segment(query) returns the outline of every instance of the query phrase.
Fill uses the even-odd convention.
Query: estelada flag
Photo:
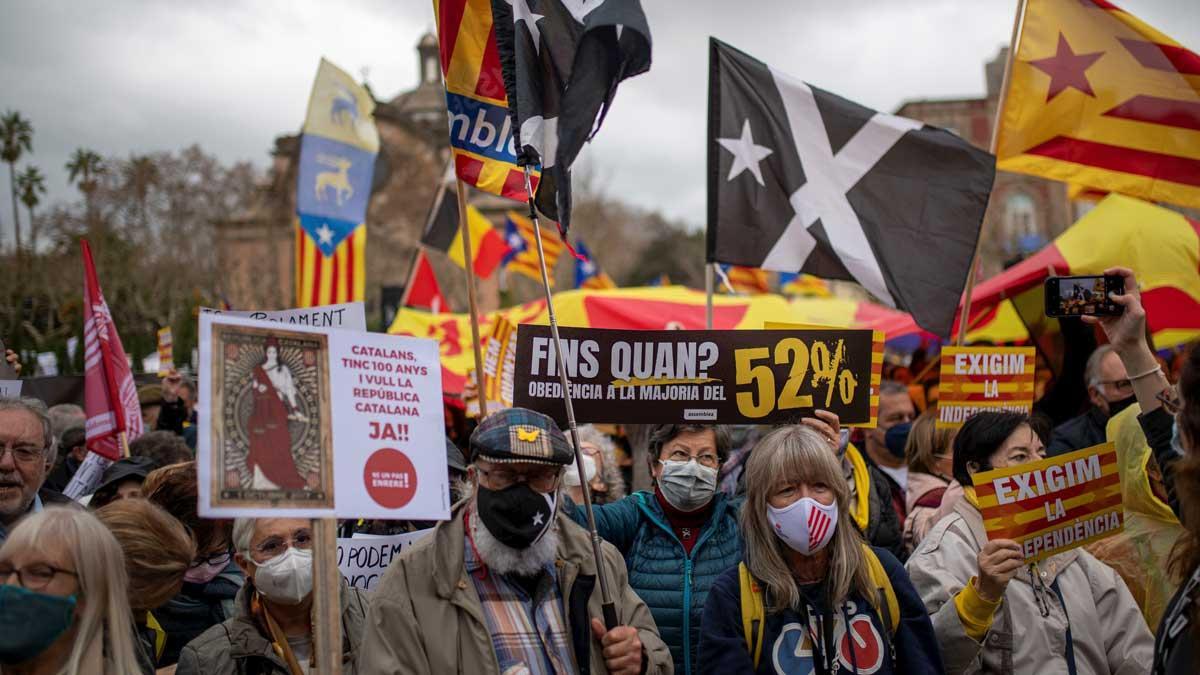
[[[490,2],[486,0],[433,0],[439,38],[440,61],[445,83],[451,147],[456,175],[459,179],[484,191],[520,201],[527,200],[523,172],[518,168],[512,123],[509,118],[507,98],[497,47]],[[531,175],[531,187],[536,190],[541,172],[535,168]]]
[[[721,264],[719,268],[723,281],[731,292],[747,294],[761,294],[770,292],[768,272],[758,268]]]
[[[437,314],[449,309],[448,305],[432,268],[422,249],[418,253],[413,272],[410,276],[410,286],[405,299],[405,306],[429,309],[432,313]]]
[[[372,186],[375,158],[379,148],[379,135],[373,118],[374,100],[368,91],[335,65],[322,58],[314,82],[300,144],[300,153],[297,170],[296,218],[296,305],[301,308],[364,300],[366,216]]]
[[[576,243],[576,249],[580,257],[576,259],[575,268],[575,287],[599,290],[617,288],[615,282],[604,272],[598,266],[582,239],[578,239]]]
[[[466,269],[457,199],[449,193],[449,188],[444,187],[441,191],[429,222],[421,238],[423,244],[444,252],[459,267]],[[467,204],[467,223],[471,238],[472,264],[475,275],[480,278],[489,278],[510,250],[509,246],[484,215],[472,205]]]
[[[1136,17],[1103,0],[1028,0],[1011,70],[997,137],[997,168],[1139,197],[1148,200],[1200,208],[1200,57]]]
[[[99,285],[89,244],[86,240],[80,240],[84,268],[84,330],[86,441],[89,450],[109,459],[116,460],[123,455],[118,435],[124,431],[127,442],[139,437],[144,429],[136,387],[125,352]]]
[[[535,239],[534,224],[529,219],[514,211],[507,212],[505,240],[510,249],[502,261],[506,270],[518,273],[540,282],[541,278]],[[563,247],[562,241],[556,236],[543,236],[542,241],[549,281],[552,288],[555,284],[553,271]]]

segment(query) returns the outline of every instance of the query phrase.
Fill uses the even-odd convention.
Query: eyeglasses
[[[272,536],[253,547],[254,551],[267,558],[273,558],[285,552],[290,546],[302,550],[309,550],[312,546],[312,536],[309,530],[297,530],[289,540],[279,536]]]
[[[1106,386],[1111,386],[1119,392],[1127,392],[1132,391],[1133,387],[1132,380],[1125,378],[1127,379],[1122,379],[1107,381],[1100,381],[1099,384]]]
[[[0,581],[5,581],[15,573],[22,587],[32,590],[40,590],[46,588],[58,574],[67,574],[78,577],[77,572],[42,563],[36,563],[24,568],[17,568],[9,562],[2,562],[0,566]]]
[[[667,460],[659,460],[666,461],[687,462],[694,458],[700,465],[710,468],[716,468],[719,464],[719,459],[717,455],[710,453],[706,453],[693,456],[682,450],[675,450],[668,456]]]
[[[232,547],[228,547],[223,551],[211,554],[203,558],[197,558],[191,563],[190,567],[199,567],[203,565],[210,565],[214,566],[227,564],[232,557],[233,552]]]
[[[487,479],[490,489],[497,490],[503,490],[519,482],[524,482],[538,492],[547,493],[554,489],[561,470],[557,467],[548,466],[529,469],[518,472],[506,467],[501,466],[487,469],[476,464],[476,470]]]
[[[19,445],[9,444],[0,447],[0,457],[1,459],[6,451],[11,452],[15,461],[26,464],[44,460],[44,450],[42,447],[30,444],[25,444]]]

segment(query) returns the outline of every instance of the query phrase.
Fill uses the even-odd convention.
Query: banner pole
[[[706,307],[706,329],[713,330],[713,307],[714,285],[713,263],[705,262],[705,269]]]
[[[456,177],[455,181],[465,268],[467,280],[468,299],[475,366],[475,380],[477,384],[481,420],[486,418],[488,414],[486,394],[482,385],[483,369],[483,360],[480,342],[480,333],[474,269],[464,183]]]
[[[312,519],[314,580],[312,613],[313,621],[313,634],[316,672],[325,675],[342,675],[342,634],[340,593],[341,575],[337,563],[337,522],[334,517]]]
[[[415,247],[413,255],[411,259],[410,268],[405,287],[401,297],[400,308],[406,308],[411,292],[422,250],[422,246],[419,242]]]
[[[122,454],[123,458],[131,458],[131,451],[129,445],[127,432],[122,430],[119,434],[119,439],[122,450]]]
[[[583,463],[576,421],[570,391],[570,382],[567,376],[545,258],[540,228],[534,202],[534,194],[531,183],[530,169],[527,164],[523,169],[529,209],[529,217],[533,226],[544,293],[547,304],[548,317],[554,343],[558,369],[563,390],[565,406],[577,470],[580,476],[587,476]],[[611,630],[619,624],[603,561],[600,536],[597,531],[591,497],[591,490],[586,481],[581,481],[583,506],[591,539],[601,593],[602,607],[606,629]]]
[[[997,150],[999,131],[1002,121],[1011,78],[1011,72],[1018,44],[1018,40],[1027,6],[1027,0],[1018,0],[1010,41],[1010,47],[1007,57],[988,151],[995,156]],[[963,346],[968,329],[967,325],[979,262],[979,253],[986,227],[986,218],[981,227],[980,232],[966,282],[962,307],[955,344],[959,346]]]

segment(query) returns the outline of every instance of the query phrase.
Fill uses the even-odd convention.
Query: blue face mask
[[[71,627],[74,621],[74,612],[77,602],[75,595],[64,597],[35,592],[15,585],[2,585],[0,589],[0,663],[11,665],[27,662],[41,654]]]

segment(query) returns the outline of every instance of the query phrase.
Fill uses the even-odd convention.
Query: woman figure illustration
[[[247,423],[249,442],[247,467],[252,473],[252,488],[266,490],[298,490],[308,487],[306,479],[299,473],[291,452],[291,439],[288,425],[289,419],[304,423],[308,419],[300,412],[295,384],[291,371],[279,358],[279,341],[273,337],[266,339],[264,361],[253,370],[251,388],[253,407]]]

